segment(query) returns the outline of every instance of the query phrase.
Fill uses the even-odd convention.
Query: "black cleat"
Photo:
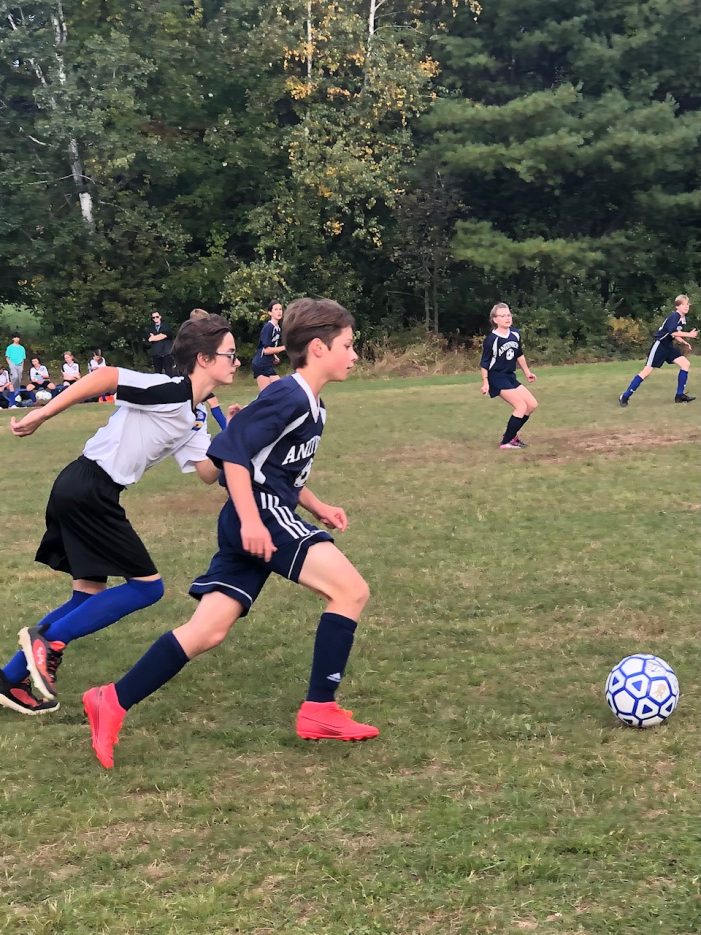
[[[697,397],[690,396],[685,393],[675,395],[675,403],[687,403],[695,400]]]
[[[627,407],[629,403],[629,398],[624,395],[626,394],[621,394],[619,397],[619,405],[622,407]]]
[[[58,710],[60,705],[57,699],[50,701],[36,698],[32,693],[30,681],[28,677],[18,684],[12,685],[0,671],[0,706],[13,710],[18,713],[31,716],[43,714]]]

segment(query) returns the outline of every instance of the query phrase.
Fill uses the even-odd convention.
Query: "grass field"
[[[675,373],[656,373],[623,411],[616,400],[636,366],[618,363],[541,370],[535,391],[542,405],[523,433],[529,449],[502,453],[496,448],[509,409],[480,396],[477,377],[347,382],[324,393],[330,419],[309,485],[324,499],[346,506],[352,524],[340,544],[370,582],[373,596],[361,625],[340,700],[383,732],[368,744],[303,743],[293,734],[293,716],[304,693],[319,602],[286,582],[275,580],[226,644],[188,666],[174,682],[129,714],[111,773],[93,759],[80,699],[87,686],[118,677],[163,631],[186,619],[194,604],[185,596],[190,579],[208,566],[222,493],[178,474],[174,464],[160,465],[122,499],[166,579],[167,595],[159,604],[70,647],[60,673],[62,709],[40,720],[0,711],[0,932],[42,935],[117,933],[204,935],[480,935],[517,932],[691,935],[699,930],[701,902],[699,571],[701,402],[674,406]],[[2,657],[10,656],[18,627],[31,624],[67,596],[67,580],[32,562],[51,481],[111,410],[97,405],[76,407],[25,440],[11,438],[0,412],[3,483]],[[658,653],[674,666],[683,689],[680,706],[667,725],[646,732],[619,726],[603,701],[602,686],[612,664],[634,650]],[[252,381],[244,379],[235,396],[250,397]]]

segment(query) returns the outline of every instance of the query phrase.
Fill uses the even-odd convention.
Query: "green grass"
[[[363,745],[305,744],[293,734],[293,716],[304,691],[319,602],[290,583],[274,580],[225,645],[189,665],[175,681],[129,714],[111,773],[100,770],[91,752],[79,697],[88,686],[119,676],[163,631],[186,619],[194,605],[185,595],[191,577],[205,569],[215,543],[215,519],[223,495],[162,464],[122,499],[166,579],[167,595],[161,603],[69,648],[60,675],[62,710],[52,717],[28,719],[0,710],[0,892],[0,931],[48,935],[109,933],[265,935],[480,935],[529,931],[562,935],[691,935],[700,925],[699,641],[700,404],[674,406],[674,373],[655,373],[625,411],[615,401],[636,365],[603,364],[540,370],[535,392],[542,404],[524,434],[531,447],[518,453],[495,448],[509,412],[504,403],[482,399],[475,377],[349,382],[324,393],[330,419],[309,485],[324,499],[346,506],[352,525],[340,542],[373,589],[339,700],[382,729],[380,739]],[[52,478],[108,415],[108,407],[81,405],[23,441],[0,433],[3,473],[2,653],[10,656],[18,627],[32,623],[67,596],[67,581],[32,562]],[[634,650],[659,653],[675,667],[683,689],[679,709],[663,727],[641,732],[619,726],[605,705],[601,687],[612,664]],[[250,396],[251,382],[243,382],[238,398]]]

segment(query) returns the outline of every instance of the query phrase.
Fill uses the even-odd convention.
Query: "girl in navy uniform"
[[[274,301],[269,304],[268,309],[270,319],[263,327],[260,334],[257,350],[252,361],[252,367],[253,375],[260,391],[280,378],[275,368],[280,363],[278,354],[287,350],[281,343],[281,330],[280,325],[283,315],[283,305],[278,301]]]
[[[349,525],[343,508],[323,503],[306,486],[325,423],[325,408],[318,395],[327,382],[345,380],[357,357],[353,349],[353,318],[343,307],[328,299],[297,299],[288,307],[285,320],[285,342],[295,373],[275,382],[232,419],[208,450],[215,464],[222,467],[229,496],[218,521],[218,549],[206,573],[194,580],[189,593],[200,602],[190,621],[162,635],[126,675],[117,682],[91,689],[82,698],[91,727],[93,748],[100,763],[106,768],[114,767],[113,751],[126,712],[172,679],[192,658],[220,644],[236,621],[246,615],[272,572],[302,585],[327,600],[317,628],[307,697],[297,713],[296,734],[305,739],[364,740],[377,736],[378,728],[358,722],[334,701],[349,657],[357,622],[370,594],[366,582],[333,542],[332,536],[297,514],[299,505],[327,528],[343,532]]]
[[[172,378],[162,374],[146,374],[115,367],[99,367],[49,402],[19,421],[11,418],[11,429],[16,436],[29,436],[46,421],[69,407],[94,396],[116,394],[116,410],[109,420],[86,444],[80,457],[65,468],[55,480],[46,509],[46,529],[35,560],[72,576],[72,597],[36,625],[19,630],[20,650],[0,672],[0,705],[26,715],[42,714],[57,709],[56,673],[67,643],[112,624],[123,617],[157,602],[165,593],[162,580],[149,553],[118,502],[122,489],[139,481],[146,470],[172,455],[183,473],[196,472],[203,482],[213,484],[220,474],[207,455],[210,442],[200,404],[216,386],[232,383],[237,365],[235,343],[227,322],[217,315],[204,320],[183,323],[173,349],[184,376]],[[108,575],[126,579],[124,584],[106,588]]]
[[[530,383],[535,382],[536,376],[530,371],[524,355],[519,332],[512,328],[512,315],[508,305],[504,303],[496,303],[490,313],[490,322],[496,327],[485,339],[480,364],[482,379],[481,393],[491,398],[500,397],[511,406],[513,410],[500,444],[500,449],[518,449],[527,447],[518,434],[539,404],[531,392],[516,379],[515,372],[517,363]]]
[[[633,379],[624,393],[619,396],[619,404],[623,407],[628,406],[629,399],[647,377],[651,374],[653,369],[659,369],[666,363],[673,363],[680,367],[674,403],[687,403],[693,401],[695,397],[687,395],[685,391],[690,366],[690,362],[677,345],[681,344],[690,350],[692,346],[684,339],[698,337],[698,328],[687,331],[681,330],[685,324],[690,305],[689,297],[684,294],[675,297],[675,311],[667,317],[661,327],[657,330],[644,367]]]

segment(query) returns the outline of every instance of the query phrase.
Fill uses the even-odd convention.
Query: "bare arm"
[[[219,474],[219,470],[209,458],[205,458],[203,461],[196,462],[195,466],[199,479],[204,483],[208,485],[212,485],[218,480]]]
[[[532,382],[536,380],[536,376],[532,372],[528,366],[526,360],[525,355],[521,355],[517,360],[517,364],[522,370],[528,381],[528,382]]]
[[[85,400],[96,396],[113,394],[117,391],[118,383],[118,367],[106,367],[99,369],[75,382],[41,409],[35,409],[19,421],[13,417],[10,421],[10,429],[15,436],[29,436],[44,422],[72,406]]]
[[[314,517],[329,528],[338,530],[342,532],[346,530],[348,525],[347,517],[344,510],[340,507],[330,505],[323,502],[306,487],[302,488],[299,499],[299,505],[310,512]]]
[[[273,356],[280,352],[286,352],[285,346],[281,346],[275,347],[271,346],[263,348],[262,354],[268,356]]]

